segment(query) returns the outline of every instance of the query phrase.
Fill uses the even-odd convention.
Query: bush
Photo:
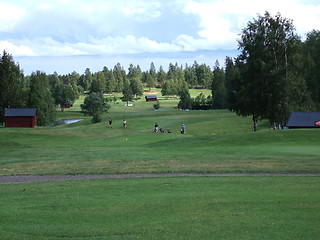
[[[156,110],[160,108],[160,102],[158,100],[155,104],[154,102],[153,108],[154,106],[154,110],[155,108]]]
[[[106,100],[103,96],[102,93],[97,93],[93,92],[85,98],[84,103],[85,104],[81,104],[81,108],[83,113],[86,115],[92,116],[93,117],[92,122],[95,123],[101,122],[101,118],[100,115],[105,112],[108,112],[108,110],[110,107]]]

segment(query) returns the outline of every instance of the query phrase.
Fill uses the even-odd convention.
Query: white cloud
[[[161,4],[160,2],[148,1],[131,1],[126,3],[121,8],[122,11],[126,17],[133,18],[139,21],[146,21],[150,20],[155,19],[161,16],[161,12],[159,10]]]
[[[55,7],[51,4],[45,3],[41,3],[38,5],[39,9],[46,10],[51,10]]]
[[[32,49],[30,47],[22,45],[16,45],[8,41],[0,41],[0,48],[1,50],[5,50],[11,54],[12,54],[15,56],[36,56],[36,55]]]
[[[270,0],[266,1],[256,0],[233,0],[199,1],[191,1],[186,1],[183,10],[186,14],[194,14],[200,18],[198,36],[192,40],[196,41],[209,42],[204,45],[214,45],[214,48],[220,47],[225,48],[230,47],[230,40],[234,41],[233,47],[236,47],[236,40],[242,29],[246,26],[247,22],[252,20],[257,17],[257,14],[263,15],[266,10],[272,14],[280,12],[283,17],[293,19],[293,23],[296,28],[299,35],[304,36],[305,34],[313,29],[320,29],[320,2],[316,6],[309,4],[303,4],[303,1],[299,0]]]
[[[1,11],[0,18],[0,32],[4,32],[11,31],[15,26],[18,22],[23,16],[25,12],[26,11],[22,8],[11,4],[0,2],[0,7]]]
[[[157,0],[126,0],[120,1],[104,0],[94,0],[90,1],[78,0],[39,1],[35,0],[23,1],[1,0],[0,7],[2,13],[0,17],[0,48],[8,49],[15,56],[57,56],[119,54],[156,53],[175,53],[181,51],[189,51],[227,49],[236,49],[239,35],[246,24],[258,15],[268,11],[272,14],[281,13],[283,17],[293,19],[298,32],[302,36],[313,29],[320,29],[320,2],[316,4],[303,4],[304,0],[241,0],[179,0],[173,1]]]
[[[18,43],[14,43],[7,41],[0,41],[0,49],[7,49],[8,51],[16,56],[62,56],[85,55],[123,54],[136,54],[145,52],[149,53],[174,52],[178,52],[183,50],[182,46],[178,44],[162,42],[158,42],[144,37],[138,38],[132,35],[130,35],[123,37],[108,37],[101,39],[92,39],[87,42],[77,42],[73,43],[69,42],[60,42],[48,37],[29,40],[24,39]]]

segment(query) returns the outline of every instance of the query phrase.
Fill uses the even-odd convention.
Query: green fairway
[[[154,111],[152,102],[146,102],[142,99],[133,103],[133,107],[125,107],[123,102],[111,103],[112,107],[109,113],[104,115],[101,123],[91,124],[91,118],[69,125],[54,127],[37,127],[33,129],[23,128],[0,128],[0,175],[31,174],[61,174],[148,173],[183,172],[228,173],[257,173],[262,172],[285,173],[320,173],[320,129],[286,130],[279,131],[269,130],[267,122],[261,122],[259,132],[252,132],[252,122],[250,118],[242,118],[227,110],[189,111],[181,111],[175,108],[179,99],[164,100],[160,95],[161,111]],[[83,95],[71,109],[67,109],[62,113],[58,113],[59,118],[83,118],[79,108]],[[173,133],[153,133],[153,127],[156,121],[164,130],[170,129]],[[187,127],[187,135],[180,134],[180,129],[183,122]],[[108,128],[107,119],[110,115],[113,119],[113,128]],[[124,130],[122,126],[123,119],[127,120],[128,129]]]
[[[45,239],[49,240],[64,239],[187,239],[307,239],[319,239],[320,183],[317,177],[192,177],[193,178],[112,179],[38,183],[0,185],[1,193],[0,197],[1,211],[0,230],[1,240],[29,240]]]
[[[203,239],[319,239],[319,177],[193,177],[191,178],[161,178],[84,180],[0,185],[0,233],[1,239],[19,240],[40,239]],[[123,102],[113,103],[109,113],[103,115],[103,122],[96,124],[91,124],[91,118],[69,125],[53,127],[19,128],[0,128],[0,175],[89,174],[148,173],[320,173],[320,129],[283,130],[279,131],[270,130],[267,121],[260,122],[259,132],[252,132],[252,122],[250,118],[242,118],[227,110],[189,111],[180,111],[177,107],[178,98],[166,99],[159,95],[161,111],[154,111],[152,102],[145,102],[143,98],[133,103],[133,107],[125,107]],[[58,119],[84,118],[80,111],[80,105],[84,98],[82,95],[72,108],[58,113]],[[172,133],[154,133],[153,128],[156,121],[164,129],[170,129]],[[187,135],[179,134],[182,123],[187,125]],[[113,128],[108,128],[107,117],[113,117]],[[124,130],[122,126],[123,119],[127,120],[128,129]],[[197,95],[200,90],[195,90],[191,93]]]

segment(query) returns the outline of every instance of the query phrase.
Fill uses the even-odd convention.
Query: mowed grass
[[[320,182],[317,177],[194,177],[188,178],[105,179],[101,180],[79,180],[71,181],[0,185],[1,192],[0,199],[0,235],[2,240],[73,239],[211,239],[289,239],[319,239]]]
[[[90,116],[81,122],[68,125],[55,127],[37,127],[33,129],[23,128],[0,128],[0,175],[35,174],[70,174],[145,173],[186,172],[225,173],[257,173],[262,172],[285,173],[320,173],[320,129],[283,130],[279,131],[269,130],[267,122],[261,122],[260,131],[252,132],[252,122],[250,118],[239,117],[227,110],[189,111],[181,111],[176,108],[178,99],[174,98],[166,99],[160,95],[160,111],[154,111],[152,102],[145,102],[143,98],[134,102],[132,107],[125,107],[123,102],[113,103],[109,113],[103,115],[103,122],[92,125]],[[84,99],[83,95],[75,104],[74,108],[66,109],[64,113],[58,113],[59,118],[73,118],[77,116],[82,117],[79,106]],[[173,133],[154,133],[153,128],[155,121],[165,130],[169,128]],[[187,127],[187,134],[181,136],[180,129],[183,122]],[[113,119],[113,128],[108,128],[107,119],[110,115]],[[124,130],[122,125],[123,118],[127,120],[128,129]]]
[[[106,179],[8,184],[0,184],[0,238],[6,240],[109,239],[247,239],[319,239],[320,182],[317,177],[181,177],[177,178]],[[90,118],[74,124],[55,127],[39,127],[32,129],[10,129],[0,128],[0,175],[35,174],[72,174],[193,172],[214,173],[256,173],[260,172],[285,173],[319,173],[320,149],[320,131],[313,129],[277,131],[269,130],[267,122],[261,122],[259,132],[252,132],[252,123],[250,118],[241,118],[226,110],[194,111],[181,111],[176,108],[178,98],[165,99],[160,96],[161,111],[153,111],[153,103],[147,103],[142,100],[135,102],[133,107],[124,107],[124,103],[113,104],[109,113],[103,116],[103,122],[93,125]],[[59,119],[83,117],[79,108],[84,95],[76,102],[75,107],[58,114]],[[155,121],[162,127],[172,129],[172,134],[152,133]],[[187,134],[182,136],[179,132],[182,123],[187,124]],[[108,128],[106,118],[110,116],[114,119],[113,128]],[[128,129],[124,130],[122,126],[122,119],[127,119]],[[191,94],[198,94],[198,90],[194,90]]]

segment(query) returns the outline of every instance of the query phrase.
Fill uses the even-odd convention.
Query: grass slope
[[[226,110],[192,111],[181,111],[176,109],[177,99],[166,100],[160,97],[162,111],[154,111],[152,103],[141,100],[134,103],[134,107],[125,107],[123,103],[113,104],[109,113],[104,115],[101,123],[91,124],[91,118],[69,125],[54,127],[39,127],[32,129],[22,128],[0,128],[0,175],[31,174],[79,174],[102,173],[153,173],[176,172],[203,172],[218,173],[241,172],[253,173],[257,172],[294,173],[301,172],[320,173],[320,167],[320,130],[314,129],[274,131],[267,128],[267,123],[263,122],[258,132],[251,132],[252,123],[250,118],[242,118]],[[62,113],[58,113],[60,118],[84,117],[79,113],[79,107],[84,96],[76,102],[74,108],[69,109]],[[153,133],[153,128],[155,121],[164,129],[168,128],[174,133],[170,134]],[[187,127],[187,134],[182,136],[179,132],[183,122]],[[113,119],[113,128],[107,128],[107,119],[110,115]],[[122,119],[127,119],[128,129],[124,130],[122,126]]]
[[[3,240],[72,239],[83,240],[100,239],[319,239],[319,227],[320,189],[318,177],[195,177],[186,178],[105,179],[58,182],[43,182],[19,184],[0,184],[0,235]],[[199,111],[180,111],[176,109],[177,99],[161,99],[161,111],[153,111],[153,104],[142,101],[135,102],[133,107],[124,107],[123,103],[113,104],[110,113],[104,115],[104,122],[92,125],[89,119],[70,125],[55,127],[38,127],[34,129],[10,129],[0,128],[0,175],[33,174],[121,173],[178,172],[302,172],[320,173],[319,130],[310,129],[304,130],[272,131],[267,128],[267,124],[263,122],[259,132],[251,132],[251,119],[240,118],[225,110]],[[79,111],[79,107],[84,96],[72,108],[58,115],[62,119],[83,117]],[[173,134],[156,134],[151,131],[155,121],[162,127],[171,129]],[[179,134],[181,123],[187,124],[187,135]],[[114,119],[113,129],[106,127],[108,115]],[[128,120],[128,130],[122,129],[122,119]],[[191,94],[197,94],[199,90],[194,90]]]

